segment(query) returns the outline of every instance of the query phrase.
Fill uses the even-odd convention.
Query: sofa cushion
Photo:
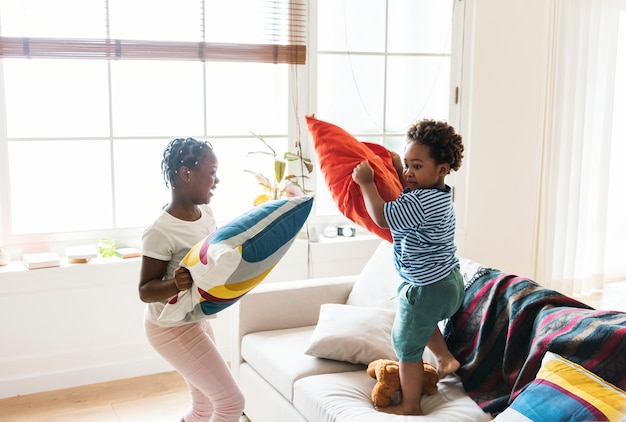
[[[290,400],[288,400],[264,379],[249,365],[244,362],[239,369],[238,384],[245,398],[245,414],[247,418],[241,418],[242,420],[259,421],[286,422],[308,422],[304,418],[293,406]]]
[[[319,320],[310,339],[310,343],[305,353],[317,357],[366,365],[377,359],[396,359],[394,351],[391,345],[391,331],[395,315],[395,311],[387,309],[355,306],[340,304],[323,304],[320,308]]]
[[[480,264],[470,259],[463,257],[458,257],[459,260],[460,270],[463,277],[466,288],[467,289],[469,283],[473,282],[475,278],[482,274],[487,268]]]
[[[397,289],[402,281],[395,268],[393,252],[393,245],[388,242],[381,242],[360,273],[347,299],[346,304],[355,306],[359,306],[379,308],[396,309],[397,305],[395,298]]]
[[[345,303],[349,305],[393,309],[397,309],[397,303],[394,299],[396,295],[397,289],[402,281],[395,268],[393,250],[393,245],[387,242],[381,242],[362,270],[357,279]],[[484,269],[482,265],[464,257],[458,257],[460,266],[460,270],[466,285],[472,281],[476,275]]]
[[[309,421],[324,422],[396,422],[400,421],[409,422],[439,422],[443,421],[472,422],[490,421],[491,417],[483,412],[465,393],[459,378],[455,376],[449,376],[439,382],[439,390],[436,394],[422,397],[422,408],[427,414],[423,416],[401,416],[384,413],[374,409],[371,399],[371,394],[375,381],[364,371],[317,375],[299,379],[294,386],[294,394],[293,403],[297,410]]]
[[[305,354],[314,326],[250,333],[243,337],[241,347],[241,354],[244,360],[286,398],[291,401],[293,396],[293,385],[295,381],[301,378],[324,373],[330,373],[363,370],[365,366],[332,360],[322,359]]]

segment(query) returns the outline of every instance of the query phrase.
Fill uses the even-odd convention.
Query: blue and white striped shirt
[[[396,268],[403,279],[410,283],[418,285],[425,285],[434,283],[442,279],[449,274],[451,270],[459,265],[454,242],[455,230],[455,216],[451,188],[446,185],[446,189],[421,189],[413,190],[405,189],[397,200],[385,203],[384,213],[393,238],[395,263]]]

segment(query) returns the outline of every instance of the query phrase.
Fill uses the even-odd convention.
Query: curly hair
[[[172,182],[175,180],[175,175],[181,167],[185,166],[192,170],[198,165],[198,161],[204,153],[213,152],[213,146],[207,141],[200,141],[193,138],[177,138],[170,141],[163,153],[163,158],[161,164],[161,170],[167,187],[173,186]]]
[[[424,119],[417,122],[408,129],[406,143],[416,142],[429,147],[432,158],[439,164],[446,163],[450,164],[450,169],[455,171],[459,169],[462,163],[464,149],[461,135],[457,134],[454,128],[443,121],[437,121],[430,119]]]

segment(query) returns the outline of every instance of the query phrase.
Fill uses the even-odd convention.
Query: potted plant
[[[262,142],[266,149],[264,150],[248,152],[247,156],[258,154],[269,155],[273,157],[274,171],[273,177],[268,177],[264,174],[248,170],[243,170],[254,175],[259,184],[263,188],[263,192],[254,199],[253,204],[258,205],[267,201],[272,200],[289,197],[301,196],[313,192],[305,187],[305,181],[313,170],[313,164],[311,160],[302,156],[301,150],[298,143],[296,152],[285,152],[281,157],[271,145],[261,136],[251,132],[254,136]],[[287,163],[296,161],[300,163],[301,175],[285,174],[287,169]]]

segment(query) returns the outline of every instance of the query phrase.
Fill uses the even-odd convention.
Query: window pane
[[[43,233],[94,230],[113,227],[113,212],[111,202],[111,179],[109,145],[108,141],[81,141],[21,141],[9,143],[9,173],[11,184],[12,225],[14,234]]]
[[[263,188],[259,185],[254,175],[247,172],[245,170],[262,173],[269,178],[274,174],[273,157],[268,155],[256,154],[249,155],[248,152],[267,151],[257,138],[252,139],[237,138],[235,139],[225,139],[211,140],[218,158],[218,176],[220,180],[211,203],[212,208],[218,221],[229,221],[252,207],[254,199],[263,192]],[[287,138],[266,139],[275,150],[280,158],[287,150]]]
[[[381,133],[383,125],[384,93],[384,58],[376,56],[343,56],[319,54],[318,59],[318,82],[317,117],[335,124],[352,133]]]
[[[207,131],[209,136],[222,135],[248,135],[252,132],[259,135],[287,133],[288,103],[288,69],[286,65],[260,64],[254,63],[207,63]]]
[[[0,28],[2,35],[16,37],[89,38],[106,38],[105,1],[65,0],[0,0],[2,11],[0,15]]]
[[[167,137],[196,136],[204,133],[203,122],[202,63],[190,62],[124,61],[112,62],[113,132],[114,136],[152,136]]]
[[[322,51],[385,52],[385,0],[318,0],[318,50]]]
[[[384,146],[391,151],[398,153],[403,159],[404,155],[404,149],[406,145],[406,131],[400,136],[386,136],[385,139]]]
[[[388,65],[387,108],[386,116],[387,120],[386,129],[392,132],[404,132],[414,122],[422,117],[447,120],[449,107],[450,61],[449,57],[390,57]]]
[[[265,13],[268,6],[267,2],[255,0],[231,0],[227,1],[208,1],[205,5],[206,37],[206,42],[257,43],[261,43],[268,38],[264,34],[267,21],[270,17]]]
[[[201,7],[202,1],[198,0],[161,0],[157,1],[151,0],[108,0],[110,15],[111,38],[119,39],[185,41],[202,41],[202,20]]]
[[[455,0],[441,0],[437,1],[425,0],[389,0],[389,19],[388,46],[389,52],[404,53],[443,53],[450,54],[452,18],[452,10]]]
[[[132,227],[145,227],[152,223],[160,212],[163,206],[170,201],[170,190],[166,188],[160,167],[163,152],[169,140],[136,140],[120,139],[114,141],[115,185],[115,200],[117,228]]]
[[[336,204],[332,198],[330,192],[326,183],[324,179],[324,175],[321,171],[315,170],[318,171],[317,179],[317,182],[315,194],[315,211],[316,215],[321,216],[337,215],[340,214]]]
[[[7,124],[8,137],[90,137],[109,136],[108,103],[107,66],[105,61],[59,60],[4,60]]]

